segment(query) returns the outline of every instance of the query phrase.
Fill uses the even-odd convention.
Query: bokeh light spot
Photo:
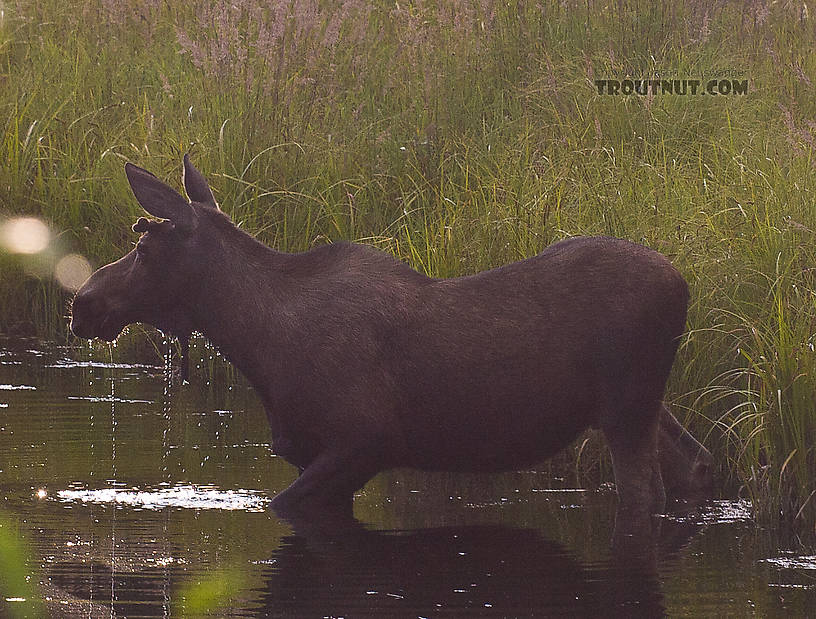
[[[10,253],[35,254],[45,250],[50,241],[51,234],[45,223],[38,219],[29,217],[23,217],[10,219],[0,224],[0,246]]]
[[[55,268],[55,276],[60,285],[69,290],[77,290],[88,278],[92,273],[92,269],[89,263],[83,256],[76,254],[68,254],[59,260]]]

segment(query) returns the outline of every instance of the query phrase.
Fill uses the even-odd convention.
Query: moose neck
[[[287,265],[297,256],[274,251],[236,228],[226,229],[218,250],[214,251],[201,280],[193,285],[197,290],[190,297],[189,313],[193,327],[207,337],[249,380],[263,397],[264,383],[269,378],[270,364],[276,356],[269,352],[282,344],[287,331],[276,310],[283,302],[282,292],[286,287]]]

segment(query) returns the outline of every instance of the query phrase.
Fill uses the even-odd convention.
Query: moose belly
[[[492,409],[474,409],[468,414],[448,414],[420,428],[415,426],[407,433],[409,465],[419,469],[464,472],[485,472],[515,470],[536,464],[554,455],[569,445],[584,430],[593,423],[585,411],[575,410],[563,411],[563,415],[553,416],[540,409]]]

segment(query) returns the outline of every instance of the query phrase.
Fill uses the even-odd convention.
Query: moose
[[[616,532],[650,531],[651,516],[664,510],[667,498],[702,498],[711,490],[712,455],[683,428],[663,402],[665,387],[685,325],[689,293],[685,280],[665,256],[641,245],[610,237],[575,237],[553,244],[538,255],[477,274],[453,278],[430,278],[384,252],[362,244],[335,242],[300,253],[285,253],[269,248],[235,225],[220,209],[205,178],[184,155],[183,185],[189,200],[149,172],[128,162],[124,171],[137,201],[153,219],[140,217],[132,229],[141,234],[132,252],[93,273],[74,296],[70,327],[75,336],[113,341],[129,323],[145,322],[186,343],[193,330],[202,333],[249,379],[267,411],[275,452],[301,471],[297,479],[271,502],[282,517],[330,511],[351,514],[354,493],[381,470],[404,467],[430,471],[495,472],[528,468],[568,446],[587,428],[600,428],[610,449],[618,498]]]

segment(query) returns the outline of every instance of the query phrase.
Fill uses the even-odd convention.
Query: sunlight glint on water
[[[76,503],[107,505],[120,510],[130,506],[143,510],[160,511],[168,508],[176,509],[236,511],[263,513],[270,500],[259,492],[239,489],[235,490],[223,490],[215,487],[186,484],[178,484],[167,487],[139,489],[135,488],[128,489],[106,488],[95,490],[61,490],[56,493],[56,499],[67,504]]]

